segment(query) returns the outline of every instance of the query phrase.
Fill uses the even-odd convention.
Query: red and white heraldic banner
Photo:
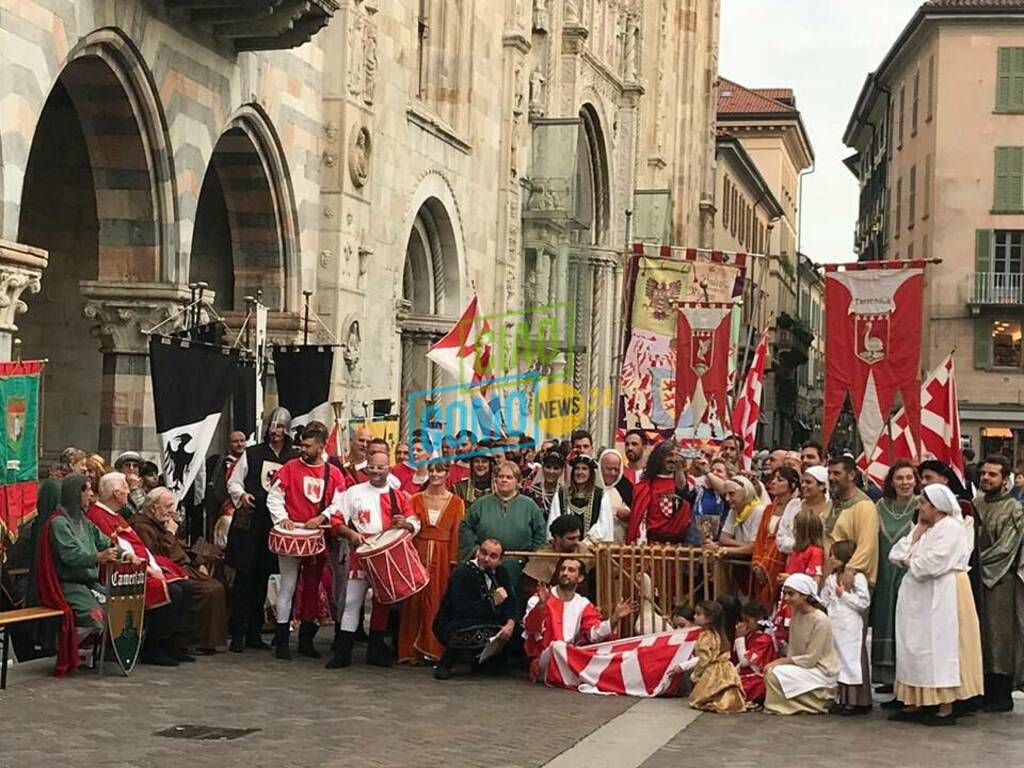
[[[677,425],[697,427],[702,424],[711,425],[716,435],[722,434],[729,415],[726,400],[728,385],[731,303],[683,303],[678,305],[676,344],[676,411]]]
[[[866,455],[871,456],[888,417],[896,394],[901,394],[912,435],[918,440],[920,433],[920,355],[922,323],[924,260],[867,262],[845,265],[827,265],[825,277],[826,337],[825,342],[825,379],[823,441],[827,444],[849,391]]]

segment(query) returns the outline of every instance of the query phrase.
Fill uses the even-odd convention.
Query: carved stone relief
[[[351,180],[354,186],[360,189],[365,186],[369,175],[372,146],[372,141],[369,129],[364,125],[357,125],[353,128],[349,151],[349,172]]]

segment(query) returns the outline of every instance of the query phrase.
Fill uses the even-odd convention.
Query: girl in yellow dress
[[[728,639],[722,607],[715,601],[703,601],[695,608],[695,624],[701,628],[695,652],[698,662],[691,675],[693,686],[689,699],[690,706],[701,710],[722,713],[736,713],[745,711],[746,704],[739,675],[731,660],[731,646]]]

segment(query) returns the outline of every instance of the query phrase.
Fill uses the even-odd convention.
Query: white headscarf
[[[924,487],[923,492],[930,504],[939,511],[958,521],[962,520],[962,515],[958,499],[952,491],[946,486],[940,483],[934,483]]]
[[[798,593],[815,598],[817,598],[818,592],[817,582],[808,575],[801,573],[796,573],[788,576],[783,585],[783,589],[790,589]]]
[[[596,478],[597,487],[604,489],[608,487],[613,487],[622,479],[624,470],[624,461],[618,451],[610,448],[603,451],[599,457]],[[601,470],[601,462],[606,455],[614,455],[619,458],[619,466],[618,475],[615,480],[610,486],[606,486],[603,480],[603,474]]]
[[[803,470],[804,474],[808,474],[820,484],[827,485],[828,477],[827,468],[819,465],[812,465]]]

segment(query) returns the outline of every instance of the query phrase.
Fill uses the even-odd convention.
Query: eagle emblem
[[[645,282],[645,297],[648,303],[650,313],[656,320],[661,321],[670,317],[673,310],[672,304],[679,296],[682,290],[682,281],[678,280],[672,281],[662,281],[652,278],[647,278]]]

